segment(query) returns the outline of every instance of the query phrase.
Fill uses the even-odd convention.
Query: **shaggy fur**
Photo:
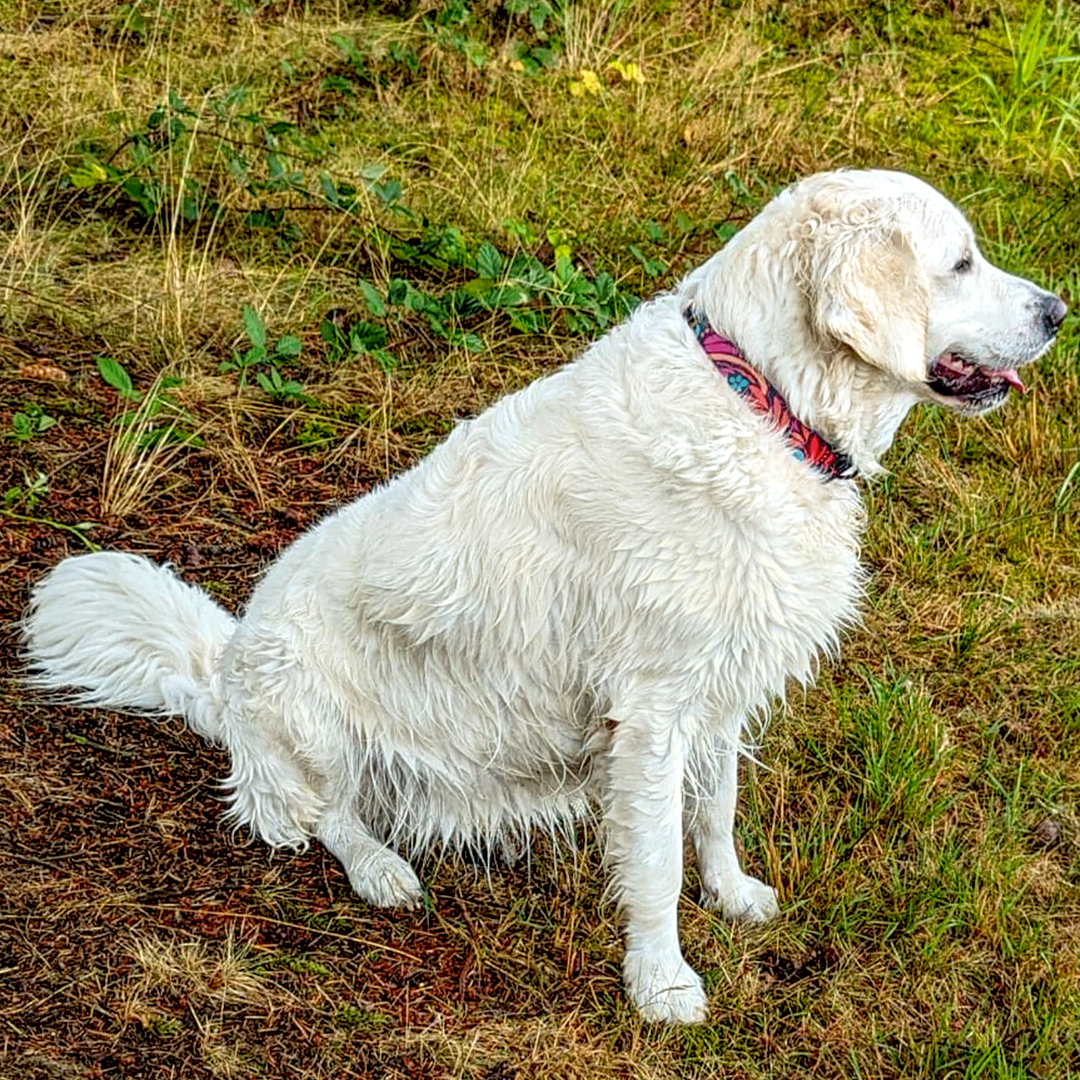
[[[688,307],[705,315],[863,475],[873,474],[906,412],[921,400],[978,413],[1001,402],[1021,365],[1045,350],[1065,313],[1060,299],[986,264],[961,213],[932,188],[902,173],[819,174],[784,192],[717,255],[593,345],[575,362],[463,423],[417,467],[334,514],[296,541],[269,570],[239,620],[165,569],[129,554],[99,553],[64,560],[36,589],[25,629],[34,680],[43,688],[77,687],[82,703],[184,716],[195,731],[231,751],[230,815],[274,846],[301,847],[315,836],[341,861],[357,894],[375,905],[418,904],[422,885],[401,852],[523,835],[538,824],[554,827],[599,807],[612,882],[626,921],[626,990],[646,1018],[696,1023],[707,1015],[701,980],[682,958],[677,931],[684,829],[697,849],[705,904],[731,918],[766,920],[778,912],[774,890],[740,870],[733,837],[738,755],[747,719],[760,718],[790,678],[805,682],[856,614],[862,579],[857,555],[862,516],[857,480],[829,480],[794,458],[780,435],[719,378],[683,316]]]

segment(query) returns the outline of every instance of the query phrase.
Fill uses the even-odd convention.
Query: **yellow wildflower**
[[[645,80],[643,73],[639,64],[632,62],[626,62],[618,60],[614,60],[607,65],[608,70],[613,70],[621,77],[624,82],[631,82],[639,84],[643,84]]]
[[[583,69],[580,73],[580,79],[570,81],[570,92],[573,96],[578,97],[587,94],[595,96],[599,94],[601,89],[599,78],[593,70]]]

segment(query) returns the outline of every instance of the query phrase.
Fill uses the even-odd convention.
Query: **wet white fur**
[[[269,570],[238,621],[165,569],[124,553],[100,553],[65,560],[37,587],[27,624],[28,654],[38,686],[79,688],[82,703],[185,715],[193,729],[231,751],[231,815],[274,846],[299,847],[315,836],[341,861],[357,894],[377,905],[414,905],[423,893],[406,855],[433,843],[461,844],[527,834],[599,808],[612,880],[626,923],[625,982],[631,998],[648,1019],[697,1022],[707,1015],[702,983],[680,954],[676,916],[685,829],[697,848],[705,904],[732,918],[768,919],[778,912],[774,891],[741,871],[733,840],[737,754],[746,720],[760,717],[790,679],[809,680],[817,658],[857,616],[861,504],[856,481],[826,479],[795,459],[779,436],[721,381],[682,316],[692,303],[782,390],[797,413],[848,452],[863,475],[873,473],[909,407],[933,396],[924,383],[929,360],[950,348],[1012,364],[1031,359],[1047,344],[1033,309],[1045,293],[984,263],[963,216],[938,193],[905,174],[853,172],[815,176],[781,195],[726,247],[671,291],[648,302],[571,364],[464,423],[415,468],[337,512],[293,543]],[[976,259],[971,273],[951,272],[964,252]]]

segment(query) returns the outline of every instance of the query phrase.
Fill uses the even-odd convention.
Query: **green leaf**
[[[138,402],[143,395],[134,389],[131,379],[122,364],[110,357],[97,357],[96,362],[100,376],[106,383],[116,389],[122,398]]]
[[[337,187],[332,179],[325,172],[319,174],[319,181],[324,195],[331,206],[340,207],[341,203],[341,199]]]
[[[454,335],[452,339],[455,343],[460,343],[467,349],[474,352],[483,352],[485,347],[483,340],[480,336],[473,332],[465,332],[467,333]]]
[[[243,317],[247,334],[253,345],[264,350],[267,344],[267,337],[265,325],[258,313],[251,305],[243,304]]]
[[[88,157],[83,164],[69,174],[69,180],[74,187],[81,189],[87,189],[107,180],[109,175],[105,167],[96,158]]]
[[[565,283],[573,275],[575,271],[570,252],[569,245],[561,244],[555,247],[555,275],[559,282]]]
[[[500,252],[489,242],[484,241],[478,249],[476,259],[476,268],[481,277],[495,279],[500,276],[503,265],[503,258]]]
[[[426,294],[416,289],[410,289],[404,305],[410,310],[417,313],[423,313],[435,318],[442,319],[447,317],[450,313],[449,309],[441,299]]]
[[[666,270],[666,265],[662,259],[651,259],[635,245],[630,245],[628,249],[631,254],[639,261],[646,275],[653,278],[657,277]]]
[[[463,311],[467,309],[461,301],[466,298],[471,299],[482,308],[487,310],[520,306],[530,301],[530,293],[519,284],[502,284],[489,278],[475,278],[458,289],[453,295],[455,310]]]
[[[320,336],[330,348],[329,359],[332,364],[340,359],[347,346],[346,332],[331,318],[325,318],[321,321],[319,329]]]
[[[400,182],[394,179],[391,179],[383,183],[377,182],[371,183],[371,190],[384,204],[388,206],[400,199],[403,195],[403,188]]]
[[[366,321],[360,320],[351,327],[349,333],[349,345],[352,351],[357,353],[373,351],[386,346],[387,336],[385,328]]]
[[[279,339],[275,347],[276,354],[281,357],[294,358],[300,355],[302,345],[300,339],[292,335],[287,335]]]
[[[328,91],[334,91],[344,94],[351,94],[353,91],[353,85],[347,78],[337,75],[329,75],[322,81],[321,88]]]
[[[376,359],[380,367],[385,374],[391,374],[397,365],[397,361],[395,357],[385,349],[378,349],[373,351],[371,355]]]
[[[527,334],[534,334],[541,331],[543,324],[540,314],[532,310],[521,312],[515,312],[511,314],[510,325],[516,332]]]
[[[674,219],[676,226],[682,233],[689,233],[694,229],[695,225],[694,221],[684,212],[680,210],[675,213]]]
[[[376,317],[381,317],[387,314],[387,307],[378,291],[371,284],[360,278],[358,285],[370,313]]]
[[[23,442],[28,441],[32,438],[33,430],[31,418],[27,414],[20,412],[16,412],[12,417],[12,426],[14,434],[14,438],[18,441]]]

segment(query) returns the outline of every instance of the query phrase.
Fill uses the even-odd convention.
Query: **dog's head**
[[[1012,387],[1024,389],[1017,369],[1039,357],[1050,346],[1065,316],[1066,306],[1058,297],[990,264],[980,253],[970,224],[956,207],[932,187],[907,174],[875,171],[822,174],[792,188],[793,220],[804,294],[813,329],[827,344],[848,349],[858,359],[922,397],[974,416],[1001,405]]]

